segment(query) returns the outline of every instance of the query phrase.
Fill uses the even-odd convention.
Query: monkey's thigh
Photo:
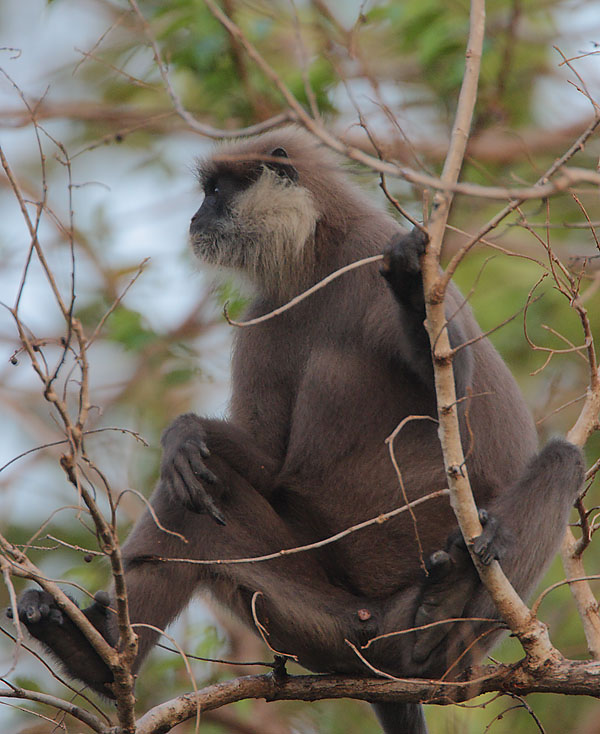
[[[301,663],[312,670],[329,671],[365,672],[365,667],[345,640],[360,644],[376,633],[378,615],[374,605],[331,584],[312,551],[280,553],[299,547],[291,529],[275,511],[268,501],[222,459],[213,455],[206,463],[222,483],[223,491],[218,501],[226,522],[224,527],[208,515],[194,513],[174,504],[167,492],[159,488],[152,501],[159,523],[171,533],[164,533],[148,512],[126,545],[139,559],[152,557],[160,550],[162,572],[166,566],[170,587],[180,583],[206,586],[221,601],[264,637],[274,649],[298,657]],[[207,564],[192,561],[215,561]]]

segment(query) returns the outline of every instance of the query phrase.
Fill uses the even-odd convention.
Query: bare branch
[[[25,689],[14,685],[3,679],[2,679],[5,684],[10,688],[7,690],[0,690],[0,698],[11,698],[24,699],[48,705],[69,714],[89,727],[94,731],[100,734],[107,734],[111,731],[112,727],[106,725],[102,720],[81,707],[51,695],[36,691]]]
[[[484,0],[473,0],[471,4],[470,28],[465,71],[452,133],[451,143],[442,174],[442,181],[450,185],[446,192],[437,191],[430,226],[430,242],[423,261],[423,275],[427,315],[426,325],[434,353],[434,370],[440,428],[439,433],[449,485],[451,503],[468,548],[472,539],[481,533],[481,526],[469,482],[460,436],[454,377],[450,356],[451,350],[447,329],[443,296],[447,285],[447,280],[439,276],[439,261],[444,233],[452,199],[450,191],[459,174],[465,152],[476,97],[485,22]],[[484,567],[474,555],[473,560],[482,579],[501,615],[513,632],[517,632],[533,660],[539,663],[552,657],[553,651],[545,627],[532,619],[529,611],[511,585],[497,562]]]

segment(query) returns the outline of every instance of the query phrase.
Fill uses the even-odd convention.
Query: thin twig
[[[224,309],[224,315],[229,324],[238,327],[245,327],[255,325],[276,317],[295,306],[342,275],[350,271],[368,264],[379,261],[383,259],[383,254],[370,256],[354,262],[342,267],[330,274],[314,285],[290,300],[289,302],[278,308],[259,317],[242,322],[233,320],[228,316],[226,303]]]

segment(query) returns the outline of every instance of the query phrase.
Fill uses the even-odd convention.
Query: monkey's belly
[[[414,517],[407,511],[383,522],[377,522],[365,528],[355,530],[318,551],[319,562],[332,583],[358,596],[376,599],[387,598],[402,589],[423,581],[425,560],[433,552],[445,547],[447,538],[457,524],[446,497],[442,497],[415,508]],[[332,510],[319,510],[318,517],[325,521],[316,531],[306,534],[308,517],[315,517],[315,508],[305,506],[306,518],[296,516],[294,520],[299,523],[296,527],[303,528],[302,543],[314,542],[352,528],[364,521],[372,519],[385,510],[372,509],[363,507],[360,513],[355,504],[353,513],[348,511],[328,517]],[[396,506],[400,507],[405,503],[402,499]]]

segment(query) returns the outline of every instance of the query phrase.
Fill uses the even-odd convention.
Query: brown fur
[[[495,615],[494,607],[470,566],[457,572],[448,588],[426,584],[421,561],[443,546],[456,524],[447,499],[426,502],[416,510],[416,527],[408,513],[356,533],[322,549],[255,564],[201,566],[163,562],[163,558],[220,559],[256,556],[313,542],[404,504],[404,497],[384,440],[401,420],[411,415],[437,416],[430,353],[419,297],[419,275],[399,273],[391,292],[374,264],[344,276],[282,316],[236,333],[232,370],[233,393],[227,421],[181,415],[165,434],[162,479],[151,501],[162,525],[186,536],[188,543],[161,531],[147,512],[124,546],[132,621],[164,627],[176,616],[198,586],[206,587],[252,626],[251,599],[258,591],[257,612],[274,648],[295,655],[311,670],[370,674],[344,640],[360,643],[373,635],[412,627],[416,614],[439,597],[442,612],[481,616]],[[290,127],[226,147],[200,166],[200,179],[234,187],[225,207],[208,198],[192,222],[192,244],[201,258],[250,271],[257,291],[247,316],[259,316],[342,265],[381,251],[400,227],[352,184],[334,159],[307,134]],[[507,542],[502,564],[521,594],[530,591],[558,546],[567,517],[581,480],[581,460],[576,448],[557,440],[536,457],[536,431],[514,380],[490,343],[482,339],[460,353],[455,365],[460,396],[469,388],[476,397],[460,404],[463,415],[467,404],[472,434],[464,430],[469,472],[477,502],[497,517]],[[483,625],[454,624],[425,661],[413,658],[414,635],[393,637],[369,647],[368,656],[373,665],[399,676],[441,676]],[[446,481],[435,420],[408,422],[394,446],[409,500],[445,487]],[[108,675],[101,665],[92,666],[90,648],[65,642],[65,632],[48,625],[35,631],[84,680],[102,691]],[[417,708],[398,705],[378,710],[387,732],[423,732],[424,726]],[[455,345],[480,333],[468,307],[464,306],[450,322],[450,339]],[[275,148],[284,147],[298,176],[295,183],[270,170],[268,158]],[[140,662],[158,635],[141,630]],[[484,654],[494,638],[489,636],[460,666]],[[454,313],[463,300],[454,288],[449,295],[448,313]],[[370,620],[361,620],[357,610],[369,609]],[[98,624],[113,639],[114,627]]]

